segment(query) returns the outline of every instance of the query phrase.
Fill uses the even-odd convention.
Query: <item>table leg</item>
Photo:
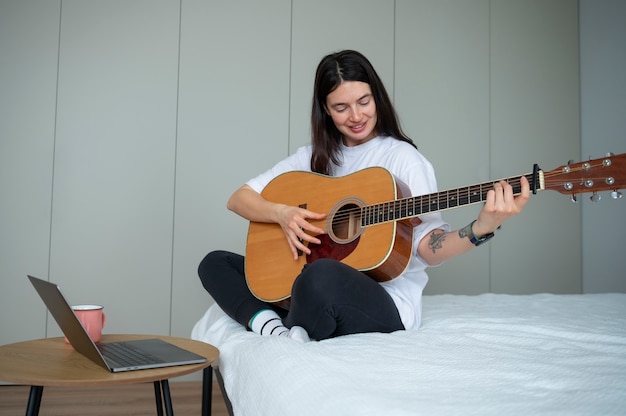
[[[157,412],[158,416],[163,416],[163,407],[165,407],[165,414],[168,416],[173,416],[173,409],[168,379],[154,382],[155,398],[157,408]]]
[[[165,407],[166,413],[167,416],[173,416],[173,409],[168,380],[167,379],[161,381],[162,388]]]
[[[213,370],[211,365],[203,370],[202,396],[202,416],[211,416],[212,398],[212,378]]]
[[[38,415],[40,407],[41,400],[43,392],[43,386],[31,386],[30,391],[29,398],[27,406],[26,415],[29,416],[34,416]]]
[[[163,416],[163,407],[161,391],[161,385],[160,381],[155,381],[154,384],[155,399],[157,411],[157,415],[159,416]]]

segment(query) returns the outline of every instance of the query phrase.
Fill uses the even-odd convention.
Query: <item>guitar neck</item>
[[[429,194],[405,198],[366,206],[362,208],[361,225],[365,227],[386,222],[408,219],[429,213],[437,212],[482,202],[486,200],[488,192],[501,180],[497,180]],[[501,179],[512,186],[514,195],[521,194],[521,176],[526,177],[530,184],[533,193],[544,189],[544,181],[543,172],[535,166],[534,172],[513,177]]]

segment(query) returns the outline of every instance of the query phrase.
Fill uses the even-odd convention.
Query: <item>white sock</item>
[[[254,332],[261,335],[289,335],[289,329],[284,326],[280,317],[276,312],[270,309],[264,309],[255,314],[250,321],[249,326],[252,330]]]
[[[273,335],[286,336],[300,342],[309,342],[310,340],[307,332],[303,327],[295,326],[290,329],[284,326],[280,317],[275,311],[269,309],[265,309],[256,313],[250,321],[249,326],[252,330],[254,332],[261,335]]]

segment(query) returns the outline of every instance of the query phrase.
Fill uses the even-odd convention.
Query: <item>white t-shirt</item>
[[[413,196],[428,194],[437,192],[436,178],[431,164],[424,156],[408,143],[389,137],[377,137],[361,145],[351,147],[341,146],[341,164],[332,166],[333,176],[338,177],[347,175],[368,167],[379,166],[386,168],[399,180],[408,186]],[[419,328],[421,320],[421,297],[428,280],[425,270],[428,266],[416,252],[417,243],[434,229],[442,229],[447,231],[451,228],[441,217],[439,213],[420,215],[421,223],[413,229],[413,255],[407,268],[402,275],[390,281],[380,283],[394,300],[406,330]],[[279,162],[273,167],[246,183],[256,191],[261,192],[268,183],[278,175],[292,171],[311,171],[310,165],[312,150],[310,145],[298,149],[294,154]]]

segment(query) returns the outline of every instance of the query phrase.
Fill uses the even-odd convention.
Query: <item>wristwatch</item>
[[[492,232],[478,238],[472,233],[469,237],[470,242],[476,246],[478,246],[486,242],[492,238],[496,235]]]
[[[486,234],[479,238],[474,235],[472,228],[473,225],[476,220],[474,220],[467,226],[463,229],[461,235],[462,237],[467,236],[471,243],[475,246],[479,246],[494,237],[495,234],[493,232]]]

